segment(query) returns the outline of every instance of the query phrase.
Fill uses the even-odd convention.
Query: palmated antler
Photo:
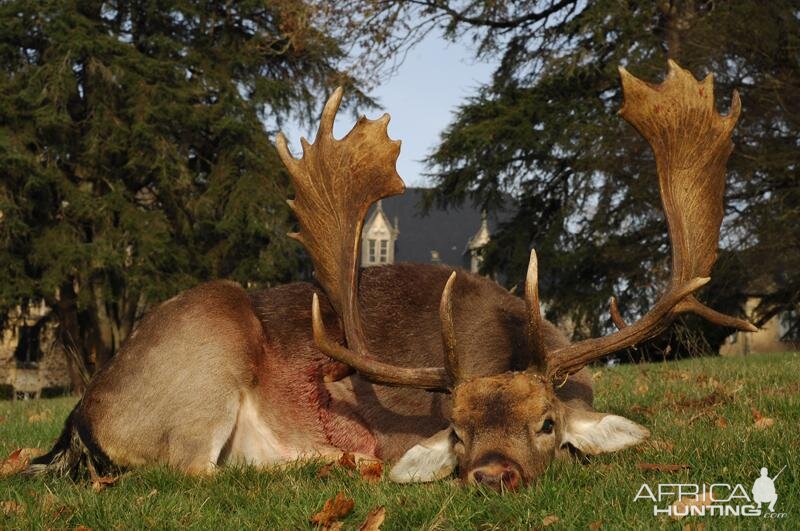
[[[635,323],[625,325],[613,300],[612,315],[620,330],[608,336],[581,341],[546,354],[546,373],[554,379],[572,374],[594,360],[652,338],[664,331],[679,313],[693,312],[717,324],[747,331],[756,331],[755,327],[746,321],[722,314],[702,305],[692,294],[709,281],[709,275],[715,261],[722,217],[726,162],[732,149],[731,134],[739,115],[741,107],[738,94],[734,90],[730,113],[723,117],[714,109],[713,78],[710,74],[701,83],[670,59],[668,75],[663,83],[655,85],[639,80],[620,67],[624,98],[620,114],[643,135],[652,147],[656,160],[660,191],[672,246],[672,277],[665,292],[650,311]]]
[[[388,113],[375,121],[361,117],[351,131],[340,141],[333,137],[333,125],[344,91],[339,87],[329,99],[324,108],[316,138],[312,145],[302,138],[303,157],[298,160],[289,153],[284,135],[277,136],[277,150],[292,178],[296,198],[289,203],[299,222],[301,232],[289,235],[302,243],[311,256],[317,280],[324,290],[333,308],[342,319],[347,347],[341,345],[327,335],[322,318],[319,301],[315,293],[312,303],[312,321],[314,337],[319,348],[330,357],[352,367],[369,380],[383,384],[441,390],[449,387],[450,381],[445,368],[407,368],[384,363],[369,355],[360,317],[358,298],[358,279],[361,233],[364,219],[371,205],[382,198],[404,192],[404,183],[394,168],[400,149],[400,142],[390,140],[387,133]]]

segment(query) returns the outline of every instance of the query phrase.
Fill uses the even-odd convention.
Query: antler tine
[[[441,296],[439,312],[442,329],[442,334],[445,357],[445,368],[452,388],[467,379],[461,372],[456,347],[456,340],[452,302],[452,291],[457,275],[455,271],[449,277]]]
[[[525,300],[527,312],[526,335],[528,343],[528,348],[531,355],[531,365],[541,371],[545,371],[547,360],[547,352],[544,340],[544,328],[538,291],[538,260],[535,250],[531,249],[525,285]]]
[[[620,330],[606,337],[582,341],[549,353],[547,371],[553,378],[574,373],[591,361],[654,337],[666,329],[679,313],[693,312],[715,323],[755,332],[755,327],[746,321],[722,314],[702,305],[692,294],[709,281],[708,276],[715,261],[722,217],[726,162],[732,149],[731,135],[741,109],[739,96],[734,90],[730,114],[721,117],[714,108],[713,79],[710,75],[700,82],[670,59],[667,77],[659,86],[646,83],[620,68],[624,99],[620,114],[650,143],[655,156],[661,196],[672,246],[672,277],[666,291],[650,311],[637,322],[626,326],[619,313],[614,298],[611,305],[612,318]]]
[[[358,275],[362,224],[370,206],[379,199],[404,192],[405,185],[395,169],[401,142],[390,140],[387,133],[389,118],[388,113],[376,120],[368,120],[362,116],[348,134],[340,141],[333,138],[333,123],[343,96],[343,88],[338,88],[325,104],[313,145],[302,139],[303,155],[299,160],[290,155],[284,135],[278,135],[276,143],[277,150],[291,177],[295,190],[295,199],[287,201],[298,219],[300,232],[289,235],[302,243],[309,253],[314,266],[315,276],[335,311],[341,318],[347,342],[347,348],[328,338],[322,319],[319,301],[315,293],[312,302],[312,327],[317,346],[327,355],[354,368],[370,380],[382,384],[440,390],[448,387],[449,379],[444,368],[405,368],[384,363],[370,356],[360,317],[358,298]]]
[[[312,325],[314,338],[317,345],[328,356],[352,367],[370,381],[377,383],[394,386],[407,386],[431,390],[446,391],[449,387],[449,377],[443,368],[413,368],[401,367],[385,363],[347,348],[329,338],[323,323],[318,297],[316,293],[312,296]]]
[[[627,327],[627,323],[623,319],[619,309],[616,297],[612,296],[609,301],[611,319],[614,324],[619,331]]]

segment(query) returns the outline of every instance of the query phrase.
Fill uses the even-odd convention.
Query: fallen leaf
[[[643,471],[673,472],[675,472],[690,468],[688,464],[671,464],[649,463],[637,463],[638,468]]]
[[[762,414],[758,409],[751,405],[751,412],[753,417],[754,423],[754,428],[761,430],[771,427],[775,424],[775,420],[773,418],[765,417]]]
[[[645,383],[640,383],[637,387],[635,391],[635,394],[640,395],[646,394],[649,390],[649,386]]]
[[[55,520],[63,518],[68,519],[72,514],[74,512],[72,508],[66,505],[61,505],[52,512],[52,518]]]
[[[685,399],[676,402],[676,405],[683,407],[713,407],[728,401],[729,397],[716,389],[706,396],[699,399]]]
[[[6,421],[6,417],[4,416],[0,416],[0,424],[4,423]]]
[[[356,465],[355,458],[353,454],[348,452],[344,452],[338,461],[338,464],[344,468],[354,470],[356,469]]]
[[[105,489],[108,486],[112,486],[118,479],[117,477],[103,476],[97,476],[92,479],[92,488],[94,492],[98,493]]]
[[[368,513],[366,518],[359,528],[359,531],[380,531],[380,528],[384,521],[386,512],[385,507],[380,506],[373,509]]]
[[[6,516],[8,516],[22,512],[23,506],[17,502],[13,500],[8,500],[0,502],[0,511]]]
[[[52,410],[46,409],[36,413],[30,414],[28,417],[28,423],[36,423],[44,421],[52,420]]]
[[[327,463],[321,467],[317,472],[316,477],[319,479],[327,479],[330,475],[332,471],[333,467],[333,463]]]
[[[547,515],[542,521],[542,526],[545,527],[552,525],[559,522],[560,518],[555,515]]]
[[[355,372],[351,367],[343,363],[330,361],[332,362],[326,363],[322,366],[323,382],[336,382]]]
[[[588,528],[592,530],[596,530],[602,528],[602,521],[597,520],[599,521],[590,522],[592,523],[588,524]]]
[[[83,526],[84,525],[79,525],[74,528],[74,531],[93,531],[92,528]]]
[[[381,461],[373,461],[371,462],[363,462],[360,464],[359,471],[361,479],[369,483],[376,483],[381,481],[383,473],[383,466]]]
[[[715,500],[712,498],[710,491],[704,490],[704,495],[698,495],[696,499],[692,497],[680,499],[673,504],[671,513],[673,519],[680,519],[691,514],[691,507],[707,507],[712,505]]]
[[[632,413],[637,413],[642,414],[648,416],[652,416],[654,412],[652,408],[639,405],[633,405],[630,409]]]
[[[728,426],[728,421],[724,418],[726,417],[718,416],[716,421],[715,423],[717,427],[722,428],[727,428]]]
[[[158,491],[157,489],[153,489],[145,496],[140,496],[136,498],[136,504],[140,506],[147,500],[151,498],[156,495],[157,495]]]
[[[763,417],[759,419],[754,423],[755,428],[761,430],[766,429],[772,427],[775,423],[775,419],[767,417]]]
[[[36,448],[20,448],[13,451],[0,465],[0,477],[3,477],[13,475],[23,471],[27,466],[30,460],[44,454],[43,450]]]
[[[674,450],[675,444],[674,442],[666,440],[653,439],[649,441],[649,446],[655,450],[664,451],[670,453]]]
[[[313,524],[327,528],[340,519],[348,515],[354,509],[354,501],[346,497],[343,492],[338,492],[336,496],[325,501],[324,505],[321,511],[312,516],[310,520]]]

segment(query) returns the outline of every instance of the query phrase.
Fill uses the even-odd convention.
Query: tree
[[[288,180],[263,124],[279,125],[290,112],[308,115],[315,108],[317,94],[337,85],[352,87],[362,102],[368,101],[358,89],[363,80],[347,72],[344,34],[327,34],[324,6],[289,0],[225,2],[190,0],[167,2],[76,2],[24,0],[0,3],[0,264],[0,317],[13,307],[43,300],[53,309],[64,345],[78,354],[88,366],[100,367],[110,359],[146,306],[209,278],[230,278],[248,285],[269,285],[296,277],[300,263],[298,248],[284,237],[292,224],[284,200],[290,193]]]
[[[800,13],[795,2],[663,0],[652,2],[605,0],[582,2],[572,0],[476,2],[423,0],[393,3],[393,16],[424,17],[418,32],[440,26],[449,37],[473,37],[478,56],[500,58],[492,81],[461,107],[429,159],[436,188],[431,200],[447,205],[471,199],[492,210],[508,192],[519,201],[517,214],[496,233],[483,263],[488,271],[502,271],[514,282],[522,282],[531,245],[539,252],[541,288],[551,318],[571,318],[578,336],[602,334],[608,326],[608,297],[619,295],[626,318],[633,320],[652,304],[668,276],[668,239],[659,200],[653,159],[647,144],[615,114],[622,102],[617,69],[621,64],[643,79],[661,80],[669,56],[701,77],[714,72],[719,109],[726,113],[734,87],[742,93],[743,113],[734,137],[736,148],[730,163],[721,251],[711,286],[701,294],[709,305],[727,313],[740,314],[748,296],[762,297],[756,315],[757,325],[800,304],[800,191]],[[728,333],[686,318],[691,326],[677,329],[685,340],[686,331],[701,326],[703,340],[716,348]]]

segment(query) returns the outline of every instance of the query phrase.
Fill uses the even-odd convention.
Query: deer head
[[[367,380],[386,385],[403,386],[453,394],[451,426],[407,451],[389,474],[395,481],[427,481],[447,476],[458,466],[462,480],[499,489],[515,489],[537,477],[560,451],[570,447],[587,454],[611,452],[636,444],[650,434],[644,427],[622,417],[574,408],[557,398],[555,388],[590,362],[659,335],[681,313],[694,312],[716,323],[752,332],[753,325],[704,307],[693,295],[707,280],[715,259],[721,220],[725,165],[732,148],[730,136],[740,111],[739,97],[734,91],[731,113],[721,117],[714,109],[712,76],[701,82],[670,60],[667,78],[661,85],[650,85],[620,69],[625,102],[619,113],[647,139],[654,151],[663,205],[673,249],[672,279],[655,306],[637,322],[627,326],[620,317],[613,298],[610,311],[619,330],[605,337],[585,340],[557,349],[546,349],[538,297],[537,255],[532,250],[526,282],[528,369],[494,375],[470,375],[459,362],[465,356],[482,355],[459,343],[454,322],[452,292],[458,276],[454,271],[442,291],[439,313],[442,328],[444,367],[400,367],[372,357],[367,350],[357,301],[360,234],[365,214],[376,200],[403,192],[405,186],[394,168],[401,144],[387,137],[388,114],[373,122],[362,117],[348,135],[339,141],[332,137],[333,121],[343,95],[339,88],[326,103],[314,145],[302,139],[303,157],[297,160],[289,152],[282,134],[277,139],[277,149],[294,182],[296,198],[289,202],[299,221],[300,233],[291,235],[305,245],[314,264],[316,277],[343,324],[347,346],[332,340],[325,330],[317,297],[312,299],[312,323],[315,342],[325,354],[356,369]]]

